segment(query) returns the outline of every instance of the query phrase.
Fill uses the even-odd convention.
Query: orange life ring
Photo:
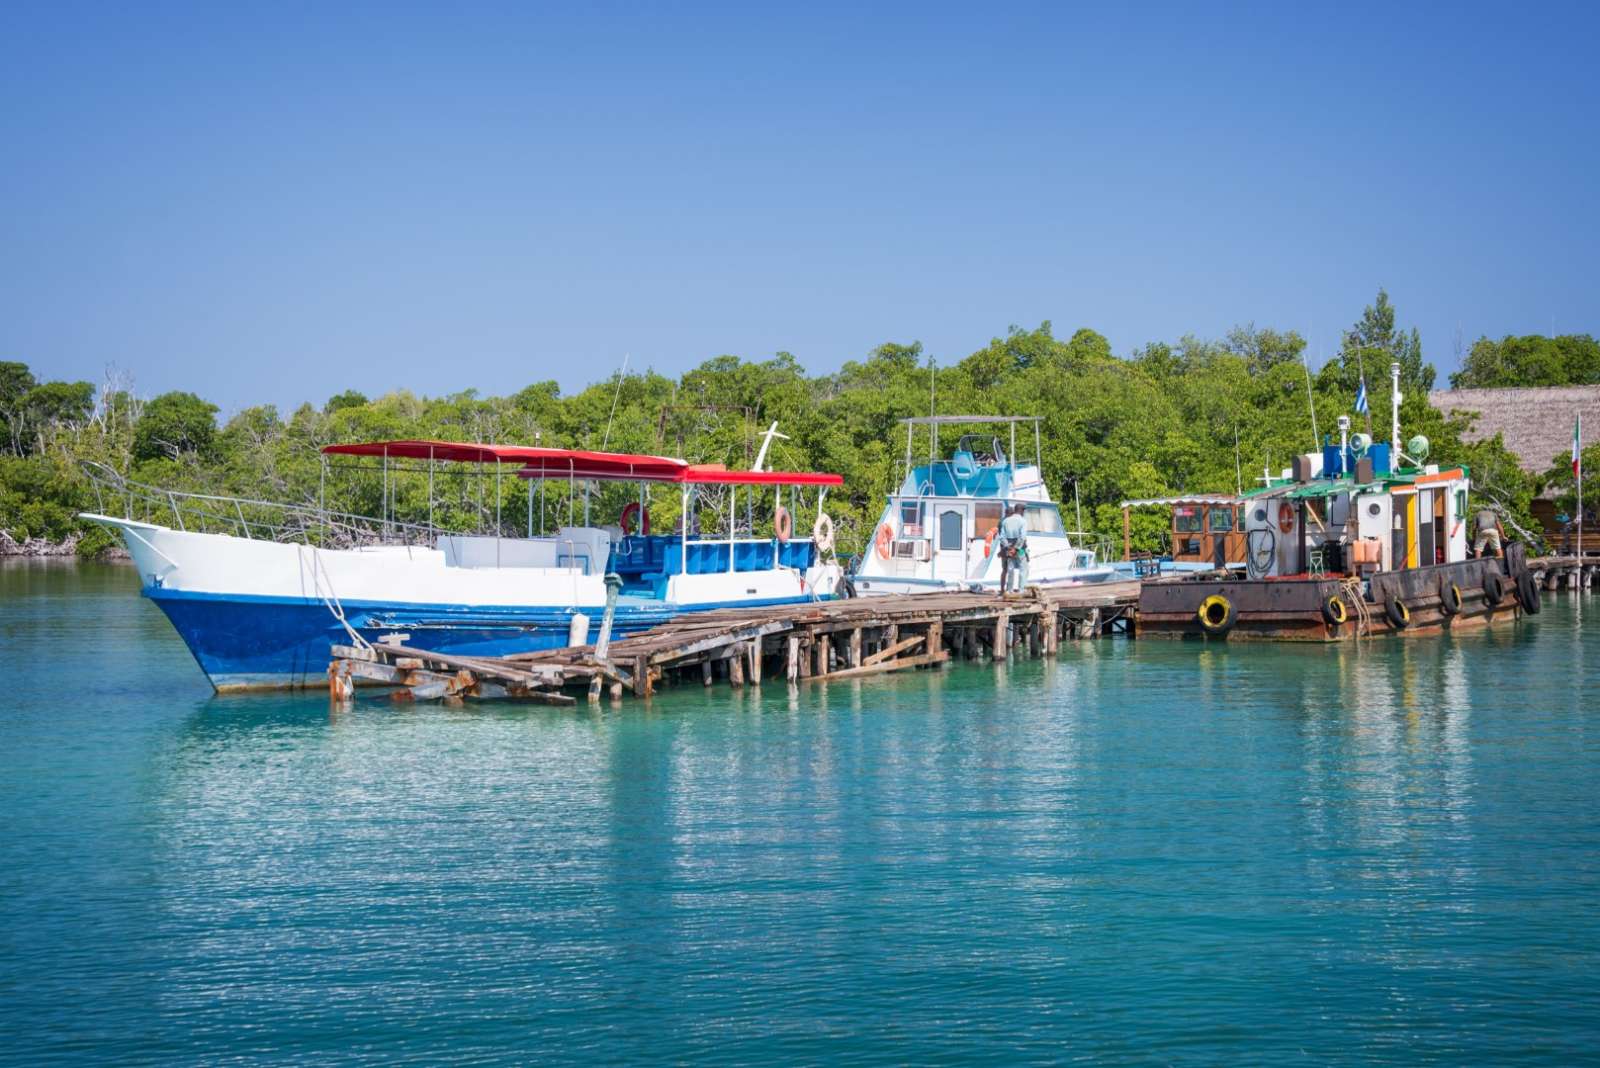
[[[786,543],[791,539],[793,531],[793,518],[786,508],[779,506],[775,514],[775,533],[779,543]]]
[[[875,545],[878,556],[886,561],[890,558],[893,538],[893,531],[889,523],[885,522],[878,527],[875,536]]]
[[[1278,525],[1281,531],[1286,534],[1291,533],[1294,528],[1294,510],[1289,502],[1285,501],[1280,503],[1278,514]]]
[[[993,543],[996,537],[998,528],[996,527],[988,530],[984,538],[984,555],[986,559],[991,556]]]
[[[641,535],[649,536],[651,529],[650,514],[648,508],[642,508],[638,502],[628,503],[622,511],[618,522],[625,536],[632,536],[633,532],[632,526],[635,519],[641,519]]]

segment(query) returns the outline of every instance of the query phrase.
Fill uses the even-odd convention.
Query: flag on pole
[[[1581,461],[1581,413],[1575,416],[1574,433],[1571,456],[1571,464],[1574,477],[1579,476]]]
[[[1355,410],[1359,413],[1365,414],[1369,412],[1369,406],[1367,389],[1365,381],[1363,376],[1360,380],[1358,391],[1355,403]]]

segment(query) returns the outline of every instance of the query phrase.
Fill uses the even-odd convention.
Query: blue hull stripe
[[[324,603],[315,599],[200,593],[149,587],[143,592],[163,610],[216,689],[292,687],[324,684],[332,644],[348,644],[349,637]],[[409,634],[408,643],[431,651],[490,657],[565,646],[575,608],[562,606],[489,607],[460,605],[344,603],[342,607],[351,626],[370,642],[390,633]],[[616,639],[637,634],[686,612],[722,608],[810,602],[810,597],[711,603],[689,607],[624,598],[617,607],[612,629]],[[601,608],[589,608],[591,635],[597,632]]]

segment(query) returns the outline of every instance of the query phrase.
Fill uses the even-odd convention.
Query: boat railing
[[[1111,537],[1097,531],[1063,531],[1070,543],[1074,552],[1091,551],[1095,554],[1095,562],[1100,565],[1113,560],[1113,543]]]
[[[333,548],[385,545],[432,546],[440,535],[449,533],[436,526],[333,510],[317,504],[296,504],[235,496],[169,489],[136,481],[97,461],[80,461],[80,466],[94,490],[99,512],[107,516],[119,513],[126,519],[166,524],[185,532],[224,533],[256,540],[299,542]]]

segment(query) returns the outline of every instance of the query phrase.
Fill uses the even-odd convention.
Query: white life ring
[[[825,513],[819,512],[812,531],[813,540],[818,553],[825,553],[831,551],[834,546],[834,527],[832,519]]]

